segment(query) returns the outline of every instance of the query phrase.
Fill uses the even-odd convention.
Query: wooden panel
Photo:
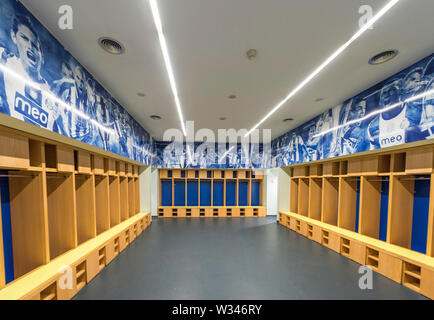
[[[112,227],[120,223],[121,221],[121,216],[120,211],[121,213],[120,200],[120,188],[119,177],[110,177],[109,180],[109,187],[110,209],[110,227]]]
[[[74,150],[67,147],[62,146],[58,145],[57,148],[57,170],[60,172],[74,172]]]
[[[297,227],[297,221],[296,219],[291,217],[289,220],[289,228],[294,231],[296,231]]]
[[[298,201],[298,211],[297,213],[302,215],[304,216],[308,216],[309,204],[309,179],[301,179],[299,180]]]
[[[339,174],[339,163],[337,162],[329,162],[323,164],[323,176],[334,176]]]
[[[137,212],[135,206],[135,188],[134,179],[132,178],[128,178],[128,207],[129,217],[130,217],[134,216]]]
[[[116,175],[116,161],[113,159],[108,159],[108,169],[107,173],[110,175]]]
[[[299,233],[304,236],[307,237],[308,235],[308,226],[306,222],[304,221],[300,221],[300,228]]]
[[[29,145],[28,138],[11,133],[5,132],[0,131],[0,167],[9,168],[15,168],[24,169],[28,168],[30,164],[29,157]]]
[[[94,250],[86,259],[87,283],[88,282],[90,282],[99,272],[100,271],[99,266],[99,254],[98,250]]]
[[[360,215],[359,232],[364,235],[379,239],[380,218],[381,202],[381,192],[382,182],[377,178],[361,177],[360,194]]]
[[[91,158],[89,153],[82,151],[77,151],[78,172],[78,173],[85,174],[90,174],[91,172]]]
[[[364,265],[365,261],[366,247],[362,244],[356,241],[350,241],[350,253],[349,258],[358,263],[362,265]]]
[[[349,159],[348,162],[348,175],[360,175],[362,172],[362,160],[359,158],[355,158],[353,159]]]
[[[9,178],[10,197],[11,214],[12,235],[15,279],[43,264],[48,263],[49,259],[47,207],[46,200],[46,189],[43,180],[43,173],[35,174],[33,178],[29,174],[29,178]],[[19,173],[9,172],[10,176],[16,174],[22,176],[26,173]]]
[[[309,208],[308,212],[309,212],[308,216],[313,219],[321,221],[322,199],[322,179],[311,179],[310,181],[309,196]]]
[[[299,179],[297,179],[291,178],[290,187],[290,212],[294,213],[298,213],[298,203]]]
[[[434,156],[433,155],[433,148],[428,148],[426,149],[421,149],[409,151],[406,154],[406,166],[405,171],[410,174],[419,173],[432,173],[433,171]]]
[[[94,179],[92,176],[82,175],[76,175],[75,178],[76,202],[77,235],[78,245],[96,236],[96,218],[95,214],[96,210],[95,205]]]
[[[389,205],[389,215],[387,239],[389,243],[395,244],[407,248],[411,248],[411,241],[412,223],[413,209],[414,181],[407,179],[402,179],[399,177],[394,177],[391,181],[391,189]]]
[[[104,170],[104,160],[102,157],[95,155],[93,155],[93,170],[94,174],[102,175],[105,173]]]
[[[378,167],[379,169],[378,162],[378,157],[376,156],[372,156],[370,157],[366,157],[362,158],[362,173],[365,174],[374,175],[378,174]]]
[[[422,268],[421,271],[420,293],[430,298],[430,299],[434,299],[434,271],[426,268]]]
[[[329,232],[329,242],[328,247],[334,251],[340,253],[340,239],[339,235],[336,234],[332,232]]]
[[[307,166],[298,166],[300,167],[295,167],[293,173],[293,177],[305,177],[309,176],[309,167]]]
[[[137,213],[141,211],[140,200],[140,182],[138,178],[135,178],[134,181],[135,187],[134,185],[135,197],[135,209],[136,207],[135,213]]]
[[[337,179],[324,179],[323,182],[322,206],[322,221],[329,224],[333,225],[337,225],[338,213],[338,204],[339,182]]]
[[[102,176],[95,176],[95,193],[96,215],[96,219],[97,235],[109,229],[110,227],[110,218],[109,195],[109,188],[108,177]]]
[[[311,177],[314,176],[322,176],[323,172],[323,165],[321,164],[317,164],[315,165],[311,165],[310,168],[309,172]]]
[[[123,221],[127,220],[129,216],[128,203],[128,179],[124,177],[120,177],[120,196],[121,216],[121,221]]]
[[[345,179],[347,178],[340,178],[339,191],[338,219],[338,227],[346,229],[351,231],[355,231],[357,204],[357,181],[353,178]]]
[[[5,274],[4,263],[3,242],[3,237],[2,220],[0,219],[0,284],[0,289],[4,287],[5,285]],[[3,217],[2,216],[1,207],[0,205],[0,218]]]
[[[402,270],[402,260],[380,251],[379,254],[379,263],[378,272],[387,277],[399,283],[401,282]]]
[[[47,194],[49,234],[50,254],[50,258],[52,259],[76,247],[77,246],[76,229],[76,220],[75,213],[76,209],[75,192],[75,182],[72,173],[66,176],[57,174],[47,174]]]

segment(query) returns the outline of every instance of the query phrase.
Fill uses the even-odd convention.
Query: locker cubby
[[[377,270],[379,267],[379,259],[380,259],[379,255],[379,251],[375,249],[367,247],[366,250],[366,265],[370,267],[374,270]]]
[[[54,282],[46,288],[40,292],[40,300],[49,301],[53,300],[57,300],[58,297],[57,292],[57,284],[58,283]]]
[[[106,247],[104,247],[98,250],[98,254],[99,270],[102,270],[106,265],[106,257],[107,259],[106,252]]]
[[[391,160],[392,166],[392,172],[397,173],[401,173],[405,172],[406,164],[406,153],[394,153],[396,154],[392,154],[392,162]]]
[[[296,220],[296,231],[299,232],[301,231],[301,221],[300,220]]]
[[[205,217],[205,209],[204,208],[200,208],[200,212],[199,213],[200,217]]]
[[[242,217],[246,216],[246,212],[245,208],[240,208],[240,216]]]
[[[91,169],[93,173],[98,175],[102,175],[105,173],[104,158],[101,157],[96,155],[91,155]]]
[[[297,166],[299,167],[295,167],[293,171],[293,177],[308,177],[309,175],[309,166]]]
[[[30,166],[29,155],[29,138],[15,134],[10,132],[0,131],[0,167],[4,168],[13,169],[26,169]]]
[[[42,167],[43,159],[43,152],[44,145],[42,142],[35,140],[29,139],[29,165],[32,167],[38,167],[38,168]]]
[[[311,177],[319,177],[323,175],[323,165],[321,164],[317,164],[315,165],[311,165],[309,171]]]
[[[404,261],[403,263],[402,284],[414,290],[419,292],[419,291],[421,287],[421,267],[411,263]]]
[[[325,223],[337,226],[338,218],[338,210],[339,188],[339,178],[325,178],[323,181],[322,212],[322,218]]]
[[[360,181],[360,178],[356,177],[351,177],[349,178],[341,178],[340,181],[339,197],[338,212],[338,227],[346,229],[354,232],[358,232],[357,228],[358,224],[359,212]]]
[[[308,224],[307,227],[307,234],[308,238],[311,238],[312,240],[313,236],[313,225]]]
[[[299,196],[298,198],[299,184],[299,179],[292,178],[290,184],[290,212],[297,213],[298,213],[298,202]]]
[[[127,178],[128,180],[128,205],[129,217],[130,217],[134,216],[137,212],[135,211],[137,211],[135,207],[136,202],[135,195],[135,188],[134,179],[132,178]]]
[[[128,200],[127,202],[128,196],[128,178],[124,177],[120,177],[120,199],[121,221],[126,221],[129,217]]]
[[[109,184],[110,216],[110,227],[117,225],[121,222],[121,216],[120,212],[121,212],[120,188],[119,177],[113,176],[109,176]]]
[[[360,218],[359,233],[376,239],[386,241],[387,237],[388,210],[389,198],[389,177],[384,177],[371,176],[367,177],[362,177],[360,187]]]
[[[321,243],[326,246],[330,245],[329,244],[329,232],[325,230],[322,230],[321,235]]]
[[[45,236],[48,232],[47,227],[44,223],[44,188],[44,183],[43,174],[39,172],[30,172],[8,171],[9,178],[8,179],[10,199],[10,205],[11,227],[14,271],[14,277],[18,278],[38,267],[49,262],[49,257],[46,253],[49,249]]]
[[[305,178],[303,179],[299,179],[299,183],[298,188],[299,186],[298,193],[298,209],[297,213],[304,216],[308,216],[309,204],[309,179]]]
[[[177,217],[178,215],[178,209],[174,208],[172,210],[172,215],[173,217]]]
[[[340,247],[341,245],[340,252],[341,254],[348,257],[350,256],[350,240],[345,238],[341,238],[340,241],[341,239]]]
[[[341,161],[339,165],[339,172],[340,170],[339,174],[342,175],[347,175],[348,173],[348,162],[347,160],[345,161]]]
[[[83,261],[83,262],[77,265],[75,269],[76,283],[76,290],[78,291],[82,289],[86,284],[87,282],[86,261]]]
[[[316,220],[321,221],[322,201],[322,185],[323,183],[321,178],[312,178],[310,182],[309,195],[309,217]]]
[[[226,211],[226,215],[230,217],[231,215],[232,217],[232,209],[231,208],[227,208]]]
[[[405,171],[408,174],[429,174],[433,172],[434,159],[433,148],[426,148],[422,149],[410,150],[406,152],[406,156]]]
[[[391,157],[393,157],[389,154],[387,155],[380,155],[378,159],[379,163],[378,168],[378,173],[381,174],[387,174],[391,172]]]
[[[45,153],[45,165],[47,169],[51,169],[56,170],[57,168],[57,146],[52,144],[45,143],[44,151]]]
[[[120,238],[118,237],[114,239],[114,256],[116,257],[120,252]],[[145,230],[146,226],[143,226],[142,230]]]
[[[186,211],[186,215],[187,217],[191,217],[192,216],[192,212],[191,208],[187,208]]]
[[[135,200],[134,198],[135,204],[135,213],[139,213],[141,211],[140,200],[140,185],[139,178],[135,178],[134,180],[134,184]]]
[[[48,223],[49,238],[50,258],[53,259],[66,252],[76,247],[76,233],[74,193],[74,178],[72,174],[66,175],[67,174],[47,173],[46,179],[47,191],[47,201]]]
[[[96,223],[95,210],[94,179],[92,176],[84,175],[75,175],[75,185],[76,203],[77,237],[78,245],[79,245],[96,236]]]
[[[158,211],[158,215],[159,217],[163,217],[164,215],[164,209],[163,208],[159,208]]]
[[[214,208],[213,211],[213,216],[216,217],[218,216],[219,212],[220,211],[216,208]]]
[[[259,209],[257,208],[253,208],[253,216],[256,216],[254,217],[259,216]]]
[[[327,177],[331,176],[335,176],[339,175],[339,162],[328,162],[323,164],[323,176]]]
[[[110,218],[109,195],[109,184],[107,176],[95,176],[95,191],[96,223],[96,230],[97,236],[110,228]]]
[[[425,254],[427,249],[429,210],[429,202],[431,183],[431,176],[419,176],[394,176],[391,185],[391,206],[389,231],[390,243],[406,248],[414,250]]]

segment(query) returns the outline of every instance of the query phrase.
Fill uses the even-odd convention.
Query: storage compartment
[[[307,166],[300,166],[292,168],[294,169],[293,173],[293,177],[308,177],[309,175],[309,167]]]
[[[359,219],[360,185],[360,178],[353,177],[349,178],[340,178],[339,202],[338,227],[346,229],[354,232],[358,232]]]
[[[76,235],[74,210],[75,206],[74,199],[74,178],[71,174],[67,175],[65,174],[47,173],[47,198],[49,235],[50,257],[52,259],[76,247]]]
[[[390,232],[390,243],[423,253],[426,253],[427,247],[428,223],[429,215],[430,180],[430,176],[402,176],[393,178],[391,197],[392,204]]]
[[[6,212],[2,209],[2,215],[9,214],[11,221],[11,235],[13,255],[13,264],[15,279],[20,277],[38,267],[49,262],[49,256],[46,254],[49,249],[45,237],[48,232],[48,225],[45,225],[44,213],[45,207],[43,198],[45,194],[44,190],[42,173],[32,172],[14,172],[10,171],[8,181],[3,180],[4,185],[9,186],[10,212]]]
[[[368,247],[366,249],[366,265],[370,267],[374,270],[378,270],[379,266],[379,251]]]
[[[86,152],[82,151],[76,151],[75,149],[74,154],[74,166],[78,173],[85,174],[90,174],[91,172],[91,161],[90,154]]]
[[[76,274],[75,272],[76,278],[76,290],[79,291],[86,285],[87,281],[86,282],[87,277],[86,268],[86,261],[83,261],[83,262],[77,265],[76,268]]]
[[[77,235],[78,245],[79,245],[92,238],[96,236],[96,221],[95,212],[94,179],[92,176],[84,175],[75,175],[76,206],[77,231]]]
[[[340,253],[345,256],[349,257],[350,255],[350,240],[343,238],[341,238],[341,248]]]
[[[329,232],[325,230],[322,230],[321,244],[325,245],[323,246],[328,246],[329,244]]]
[[[223,206],[224,204],[224,180],[213,180],[213,206]]]
[[[406,165],[405,172],[408,174],[431,174],[433,171],[434,156],[433,155],[433,147],[415,150],[408,151],[406,154]]]
[[[323,165],[321,164],[317,164],[315,165],[311,165],[310,168],[310,172],[309,172],[311,177],[318,177],[322,176],[323,172]]]
[[[389,177],[362,177],[361,179],[360,218],[360,234],[384,241],[388,240],[387,239],[388,212],[389,196]]]
[[[107,176],[95,176],[95,193],[96,215],[96,227],[97,235],[102,233],[110,228],[110,222],[109,199],[109,185]]]
[[[391,172],[391,156],[390,154],[388,155],[380,155],[379,158],[378,173],[381,174],[386,174]]]
[[[29,139],[29,158],[30,166],[33,167],[38,167],[38,168],[42,167],[43,159],[43,143],[39,141]]]
[[[325,223],[337,226],[338,218],[338,209],[339,187],[339,178],[325,178],[323,181],[323,196],[322,200],[323,206],[323,216],[322,218]]]
[[[329,162],[323,164],[323,176],[334,176],[339,175],[339,162]]]
[[[4,131],[0,131],[0,167],[6,168],[19,169],[26,169],[30,166],[29,155],[29,139],[26,137]]]
[[[316,220],[321,221],[322,199],[322,179],[320,178],[314,178],[310,180],[309,197],[309,217]]]
[[[403,263],[403,267],[402,284],[405,286],[409,287],[409,288],[418,292],[420,291],[421,283],[421,267],[410,263],[405,261]]]
[[[104,247],[98,251],[99,263],[99,270],[102,270],[106,265],[106,248]]]
[[[134,181],[135,200],[135,204],[136,212],[137,213],[141,212],[140,199],[140,185],[139,178],[135,178]]]
[[[394,173],[396,173],[405,172],[406,164],[406,153],[396,153],[392,155],[392,169]]]
[[[298,213],[298,199],[299,183],[299,179],[291,178],[290,187],[290,212],[294,213]]]
[[[110,210],[110,227],[113,227],[117,225],[121,222],[120,207],[120,188],[119,177],[111,176],[109,178],[109,188]]]
[[[45,153],[45,160],[46,168],[48,169],[52,169],[56,170],[57,168],[57,146],[55,145],[45,143],[45,149],[44,147]]]
[[[135,188],[134,179],[132,178],[128,178],[128,205],[129,217],[133,217],[137,212],[137,211],[135,207]]]
[[[298,209],[297,213],[304,216],[308,216],[309,204],[309,179],[301,179],[299,180],[298,201]]]
[[[235,190],[230,190],[230,187],[228,190],[228,184],[227,187],[227,192],[231,193],[231,192],[235,191],[234,197],[236,200],[236,198],[237,192],[238,194],[238,202],[234,201],[229,201],[228,203],[228,195],[227,198],[226,205],[229,206],[248,206],[250,205],[249,196],[249,188],[251,181],[249,180],[238,180],[238,191],[237,190],[236,188],[232,188]],[[227,182],[229,181],[233,181],[235,186],[236,186],[237,180],[227,180]],[[255,198],[254,204],[251,205],[257,205],[257,200],[260,200]]]
[[[58,283],[54,282],[46,288],[40,292],[40,299],[45,301],[54,300],[58,300],[57,291],[57,284]]]
[[[340,170],[340,175],[347,175],[348,173],[348,162],[346,159],[345,161],[341,161],[340,164],[339,168]]]
[[[120,177],[120,203],[121,217],[121,221],[125,221],[129,218],[128,201],[128,179],[125,177]],[[172,187],[170,187],[170,190],[172,190]],[[172,203],[169,204],[172,205]]]
[[[91,167],[93,172],[98,175],[102,175],[105,173],[104,166],[104,159],[101,157],[97,155],[92,155],[91,158]]]

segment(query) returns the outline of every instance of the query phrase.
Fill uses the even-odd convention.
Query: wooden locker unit
[[[322,199],[322,183],[323,183],[321,178],[311,178],[309,185],[309,205],[308,216],[313,219],[320,221],[321,221]]]
[[[76,210],[77,239],[78,245],[83,243],[96,236],[96,210],[95,203],[94,180],[94,176],[84,175],[75,175],[75,188]]]
[[[75,167],[78,173],[83,174],[90,174],[92,173],[91,166],[91,157],[90,153],[83,151],[76,151],[75,149],[74,153],[75,163]]]
[[[29,153],[29,139],[26,137],[18,135],[8,132],[4,131],[0,131],[0,167],[7,169],[26,169],[30,166]]]
[[[126,221],[129,217],[129,213],[128,204],[129,206],[128,197],[128,178],[120,176],[120,189],[121,209],[121,221]]]
[[[360,206],[359,233],[379,240],[380,222],[381,198],[381,191],[382,187],[383,177],[362,177],[360,185]]]
[[[112,227],[120,223],[121,221],[121,207],[120,190],[120,186],[119,177],[115,176],[109,176],[109,189],[110,211],[110,227]]]
[[[110,229],[110,217],[109,194],[109,184],[107,176],[94,176],[95,188],[95,193],[96,215],[96,230],[98,236],[101,233]]]
[[[128,200],[128,207],[129,217],[130,217],[134,216],[136,212],[135,201],[136,201],[135,186],[134,179],[132,178],[128,178]]]
[[[322,207],[322,221],[329,224],[336,226],[338,221],[338,208],[339,186],[339,178],[325,178],[323,181]]]
[[[299,183],[298,188],[299,186],[298,195],[298,209],[297,213],[302,215],[304,216],[308,216],[309,204],[309,179],[305,178],[306,179],[299,179]]]
[[[97,175],[101,175],[105,174],[105,171],[104,158],[97,155],[91,155],[91,166],[93,173]]]
[[[75,169],[74,164],[74,150],[64,146],[58,145],[56,150],[57,154],[56,159],[57,157],[57,171],[60,172],[68,172],[72,173]]]
[[[292,178],[290,182],[290,212],[297,213],[298,213],[298,202],[299,198],[298,194],[299,190],[299,179]]]
[[[430,174],[433,172],[434,156],[433,151],[434,151],[433,147],[428,149],[422,149],[410,150],[406,152],[406,156],[405,169],[406,174]]]
[[[46,173],[47,195],[48,227],[49,235],[50,259],[53,259],[77,246],[77,232],[76,217],[75,180],[72,174],[67,174]]]
[[[342,178],[341,176],[339,186],[339,194],[338,217],[338,227],[346,229],[351,231],[355,231],[356,220],[357,202],[357,184],[359,180],[356,178]]]

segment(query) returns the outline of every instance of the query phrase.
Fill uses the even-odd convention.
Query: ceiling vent
[[[103,37],[98,40],[98,42],[102,49],[111,54],[118,55],[119,55],[125,52],[125,48],[124,47],[121,43],[114,39],[106,37]]]
[[[369,64],[374,65],[376,65],[384,63],[389,61],[396,57],[398,54],[399,53],[398,50],[387,50],[376,55],[369,60]]]

